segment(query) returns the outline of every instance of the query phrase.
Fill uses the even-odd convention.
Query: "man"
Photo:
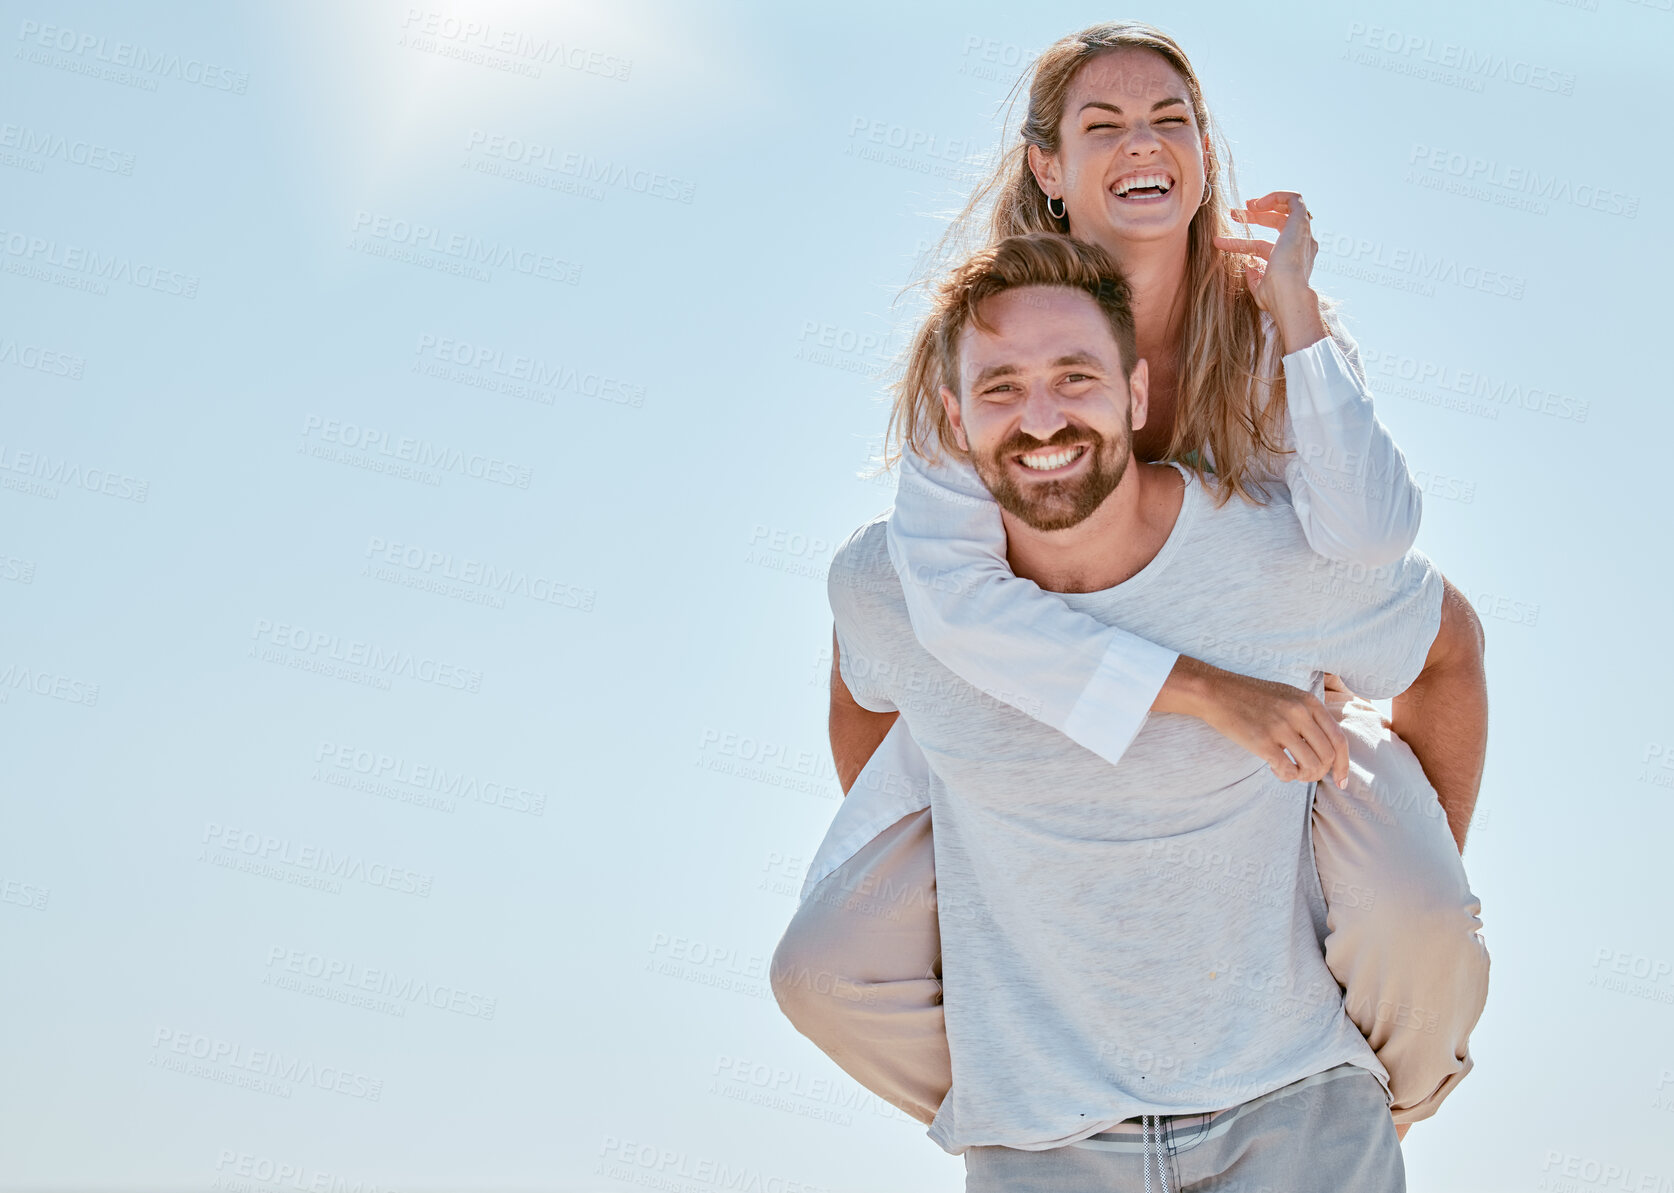
[[[963,683],[921,648],[910,623],[880,518],[857,531],[834,556],[830,576],[841,692],[833,691],[833,741],[842,705],[853,734],[899,714],[929,761],[946,1024],[953,1087],[930,1125],[932,1139],[967,1161],[968,1189],[1148,1188],[1188,1189],[1231,1181],[1246,1189],[1393,1191],[1405,1187],[1384,1070],[1347,1014],[1318,942],[1326,913],[1310,848],[1311,783],[1288,783],[1198,719],[1154,713],[1116,768],[1041,723]],[[1011,570],[1095,617],[1212,663],[1317,692],[1326,672],[1371,698],[1395,697],[1395,727],[1424,746],[1423,767],[1468,818],[1481,759],[1480,633],[1465,601],[1418,552],[1353,584],[1324,585],[1282,486],[1265,505],[1216,500],[1206,480],[1180,467],[1135,462],[1131,438],[1147,417],[1147,365],[1134,359],[1125,283],[1100,249],[1044,233],[1010,238],[974,257],[950,283],[976,318],[954,317],[959,384],[940,393],[955,438],[1002,509]]]

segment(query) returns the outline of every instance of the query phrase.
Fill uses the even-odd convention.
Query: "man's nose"
[[[1059,399],[1045,383],[1036,383],[1029,387],[1024,400],[1019,428],[1023,432],[1041,440],[1047,440],[1068,424]]]

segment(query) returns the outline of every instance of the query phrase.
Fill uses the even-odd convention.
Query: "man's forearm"
[[[829,725],[831,744],[837,775],[842,791],[846,795],[893,725],[898,713],[878,714],[862,710],[865,719],[851,715],[844,716],[833,710]]]
[[[1447,664],[1428,669],[1405,691],[1393,699],[1392,728],[1413,751],[1437,793],[1451,832],[1461,852],[1479,791],[1485,759],[1487,723],[1487,696],[1485,672],[1480,651],[1448,660]]]
[[[857,705],[840,675],[838,642],[834,631],[831,685],[831,699],[828,729],[835,766],[841,789],[846,796],[861,772],[895,723],[899,712],[877,713]]]

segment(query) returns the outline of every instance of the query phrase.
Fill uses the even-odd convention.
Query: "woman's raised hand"
[[[1311,272],[1319,246],[1311,231],[1311,217],[1299,193],[1280,191],[1247,202],[1244,210],[1233,209],[1228,213],[1237,221],[1276,229],[1280,233],[1276,242],[1250,237],[1216,236],[1213,243],[1223,251],[1253,256],[1246,269],[1247,284],[1258,306],[1274,318],[1289,354],[1324,338],[1327,331],[1319,311],[1318,297],[1311,286]]]

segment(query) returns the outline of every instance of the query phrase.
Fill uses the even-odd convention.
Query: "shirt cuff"
[[[1116,765],[1148,718],[1152,706],[1180,653],[1139,638],[1125,637],[1112,643],[1066,720],[1063,733],[1111,763]]]
[[[1334,338],[1328,335],[1319,341],[1282,358],[1286,381],[1286,398],[1289,409],[1304,413],[1327,414],[1370,400]]]

